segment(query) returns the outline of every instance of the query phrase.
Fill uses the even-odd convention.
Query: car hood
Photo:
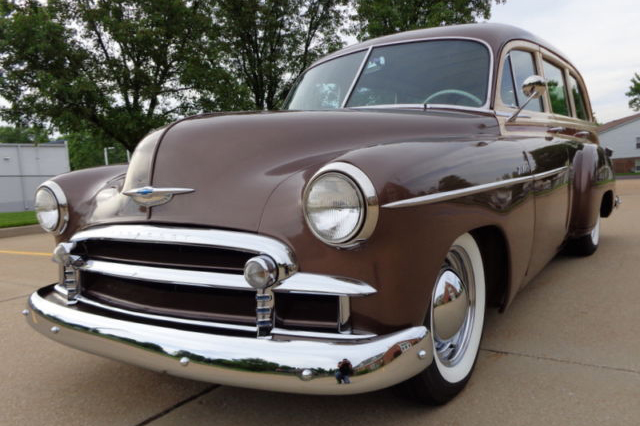
[[[497,133],[496,118],[487,115],[453,112],[435,112],[388,110],[341,110],[311,112],[293,111],[262,113],[237,113],[197,116],[180,121],[168,127],[159,139],[153,161],[141,162],[149,165],[149,183],[156,188],[192,188],[193,192],[174,196],[168,204],[152,207],[148,220],[160,223],[192,224],[253,231],[258,231],[265,206],[270,196],[281,183],[294,174],[307,169],[310,174],[326,163],[348,152],[382,144],[406,142],[459,140]],[[149,148],[146,155],[153,155]]]

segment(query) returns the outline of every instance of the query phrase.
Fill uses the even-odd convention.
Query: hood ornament
[[[190,188],[156,188],[149,186],[128,190],[123,192],[123,194],[132,198],[138,204],[148,207],[161,205],[170,201],[174,195],[189,193],[196,191]]]

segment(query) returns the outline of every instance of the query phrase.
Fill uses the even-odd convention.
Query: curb
[[[36,234],[45,233],[45,232],[40,225],[29,225],[25,226],[14,227],[4,228],[0,228],[0,238],[5,238]]]

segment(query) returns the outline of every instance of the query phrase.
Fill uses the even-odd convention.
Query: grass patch
[[[0,213],[0,228],[4,228],[37,224],[38,223],[36,217],[35,212],[31,211],[25,211],[21,212],[16,212]]]

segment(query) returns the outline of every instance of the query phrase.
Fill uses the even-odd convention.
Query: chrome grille
[[[115,225],[82,231],[72,237],[72,255],[83,257],[75,268],[80,291],[74,296],[80,303],[146,318],[205,326],[228,328],[245,332],[256,329],[256,291],[243,279],[242,268],[246,260],[261,253],[275,259],[281,281],[274,289],[275,312],[273,319],[273,334],[304,335],[315,332],[337,338],[364,338],[372,335],[351,335],[349,320],[349,298],[375,293],[375,289],[364,283],[350,279],[296,272],[297,268],[292,252],[287,246],[270,238],[253,234],[206,229],[197,229],[135,225]]]

